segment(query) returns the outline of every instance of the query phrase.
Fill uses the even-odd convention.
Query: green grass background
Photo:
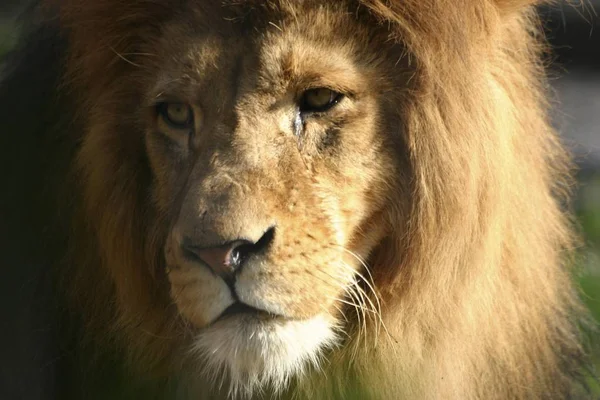
[[[579,186],[575,203],[578,220],[584,241],[584,245],[581,251],[580,263],[577,278],[580,284],[581,295],[596,321],[600,321],[600,170],[580,179]],[[13,25],[10,21],[0,21],[0,60],[15,43],[15,36]],[[597,377],[600,373],[600,351],[596,351],[593,356]],[[590,378],[590,384],[594,389],[595,393],[600,396],[600,384],[595,380]],[[600,339],[598,334],[591,336],[591,340],[596,349],[600,348]]]
[[[585,244],[581,250],[580,264],[578,270],[578,278],[580,285],[582,298],[588,307],[596,322],[600,323],[600,170],[580,179],[576,202],[576,211]],[[591,343],[594,350],[592,355],[595,368],[591,373],[600,378],[600,332],[594,332],[591,336]],[[596,395],[600,397],[600,381],[590,378],[589,381]]]

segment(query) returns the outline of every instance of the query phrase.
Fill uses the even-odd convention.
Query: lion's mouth
[[[279,317],[272,313],[251,306],[241,302],[237,301],[224,310],[222,314],[219,316],[215,322],[229,318],[237,316],[251,316],[263,319],[271,319]]]

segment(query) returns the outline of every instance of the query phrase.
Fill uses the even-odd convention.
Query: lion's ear
[[[537,3],[541,3],[545,1],[542,0],[494,0],[503,13],[509,13],[517,11],[526,6],[533,5]]]

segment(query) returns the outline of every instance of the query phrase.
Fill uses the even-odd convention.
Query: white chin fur
[[[197,336],[193,346],[193,353],[200,354],[205,364],[204,369],[211,381],[218,385],[229,382],[229,393],[231,397],[249,397],[254,393],[269,389],[278,392],[286,388],[292,378],[303,374],[307,367],[318,367],[322,349],[334,346],[337,340],[333,324],[325,316],[319,316],[306,320],[260,319],[254,316],[244,315],[229,318],[210,327]]]

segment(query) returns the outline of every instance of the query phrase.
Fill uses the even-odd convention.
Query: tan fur
[[[529,399],[562,398],[575,392],[570,361],[581,354],[575,320],[580,311],[564,262],[572,245],[568,220],[560,208],[566,186],[568,160],[547,121],[545,91],[535,19],[527,1],[460,0],[264,1],[152,1],[70,0],[59,6],[62,24],[70,29],[66,81],[81,103],[78,114],[86,126],[74,171],[84,189],[81,224],[75,227],[73,295],[87,315],[88,330],[126,350],[133,372],[154,378],[179,377],[193,399],[206,393],[210,373],[189,351],[195,336],[202,333],[222,308],[211,310],[212,305],[230,302],[225,285],[204,270],[187,265],[176,248],[182,235],[195,230],[198,216],[204,211],[201,240],[210,244],[231,236],[260,237],[267,226],[277,226],[273,246],[261,261],[249,265],[240,276],[242,297],[296,321],[323,315],[337,326],[338,346],[325,349],[319,370],[309,365],[302,375],[240,393],[252,396],[263,390],[288,398],[345,398],[357,390],[364,399]],[[296,93],[313,86],[327,86],[352,95],[325,117],[308,121],[301,137],[294,136],[291,110]],[[162,95],[192,104],[196,111],[196,136],[189,144],[159,125],[151,107]],[[336,124],[339,128],[333,145],[323,145],[323,137]]]

